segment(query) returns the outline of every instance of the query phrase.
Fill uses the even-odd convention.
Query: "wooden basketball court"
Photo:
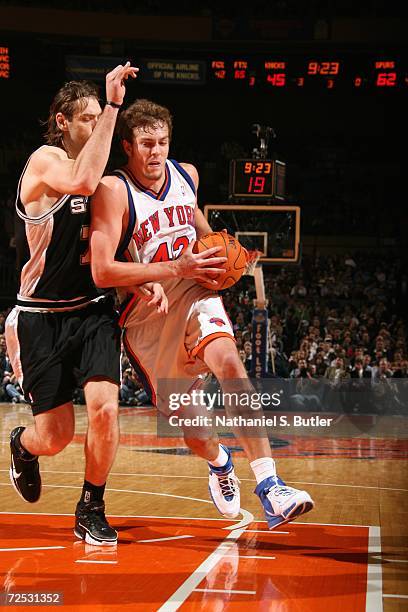
[[[157,438],[154,409],[121,408],[121,445],[106,489],[107,512],[119,533],[118,548],[88,546],[73,536],[73,513],[83,482],[83,444],[86,427],[85,407],[78,407],[75,442],[54,458],[41,458],[43,492],[39,503],[28,505],[17,496],[9,481],[9,432],[14,427],[32,421],[28,406],[3,404],[0,455],[0,593],[57,592],[64,606],[48,605],[48,609],[107,611],[122,610],[270,610],[278,612],[378,612],[392,612],[408,610],[408,502],[408,431],[406,418],[334,415],[336,424],[328,430],[306,428],[295,436],[276,428],[272,442],[279,475],[291,485],[308,490],[317,505],[312,512],[274,532],[267,531],[258,499],[253,493],[255,482],[246,458],[231,438],[224,441],[231,447],[242,493],[242,517],[233,521],[220,518],[208,496],[206,462],[187,453],[182,438]],[[25,610],[28,604],[6,608]]]

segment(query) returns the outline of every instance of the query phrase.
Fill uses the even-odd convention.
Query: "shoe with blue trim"
[[[220,467],[216,467],[208,463],[209,467],[209,487],[210,495],[214,504],[220,513],[227,518],[236,518],[240,512],[240,497],[239,480],[235,474],[230,450],[223,446],[228,455],[228,460],[225,466]]]
[[[313,509],[314,503],[309,494],[305,491],[296,489],[288,486],[277,476],[273,476],[265,479],[257,485],[255,492],[259,497],[264,509],[266,519],[270,530],[295,519]]]

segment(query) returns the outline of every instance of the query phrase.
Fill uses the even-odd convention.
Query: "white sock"
[[[213,460],[209,462],[212,466],[217,467],[221,467],[225,466],[228,461],[228,455],[224,448],[220,445],[219,446],[219,451],[218,455],[215,460]]]
[[[253,471],[256,478],[258,484],[264,480],[264,479],[272,476],[276,476],[276,472],[275,463],[273,459],[269,457],[261,457],[249,463]]]

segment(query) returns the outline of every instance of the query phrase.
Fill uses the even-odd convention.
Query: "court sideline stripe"
[[[366,612],[383,612],[382,589],[382,564],[375,564],[370,560],[376,555],[381,554],[381,531],[380,527],[372,527],[369,528],[368,541],[368,553],[367,576],[366,610]]]

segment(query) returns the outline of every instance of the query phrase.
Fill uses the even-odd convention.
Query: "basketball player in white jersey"
[[[91,266],[95,283],[100,287],[117,286],[123,301],[121,319],[124,343],[129,359],[140,374],[154,401],[163,413],[170,414],[168,405],[163,403],[159,380],[179,380],[179,393],[187,392],[202,373],[210,371],[216,376],[224,392],[236,391],[237,383],[241,390],[253,391],[235,344],[233,330],[219,295],[195,282],[191,274],[183,279],[167,277],[162,283],[168,300],[168,314],[149,309],[137,296],[125,296],[122,288],[146,279],[142,272],[153,262],[172,261],[175,266],[186,257],[191,257],[193,242],[211,229],[197,205],[198,173],[194,166],[168,159],[173,119],[167,109],[147,100],[138,100],[120,115],[118,129],[124,150],[128,158],[126,166],[110,176],[103,178],[92,200],[91,223]],[[288,487],[277,476],[266,431],[259,437],[249,437],[235,431],[251,465],[258,484],[255,491],[261,500],[270,530],[312,509],[314,503],[307,492]],[[214,502],[221,513],[230,518],[238,516],[240,505],[238,480],[234,473],[230,450],[219,444],[217,435],[189,437],[184,439],[194,452],[208,461],[210,491]]]

